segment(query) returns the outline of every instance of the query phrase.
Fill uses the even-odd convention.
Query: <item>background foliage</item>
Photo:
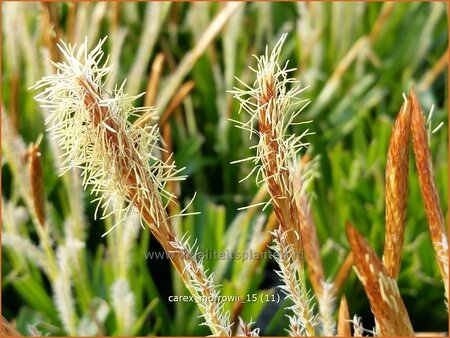
[[[332,280],[349,250],[344,230],[346,221],[351,221],[366,237],[373,248],[381,254],[384,240],[384,171],[388,141],[393,121],[403,101],[402,94],[414,86],[426,113],[434,106],[433,125],[444,124],[430,139],[436,180],[445,216],[448,220],[448,77],[447,68],[448,38],[447,5],[443,3],[241,3],[216,36],[209,25],[227,4],[221,3],[19,3],[2,3],[2,114],[7,115],[25,144],[36,141],[39,135],[45,134],[41,145],[49,231],[55,251],[66,242],[64,231],[68,221],[78,219],[84,232],[78,237],[85,245],[78,254],[72,286],[78,328],[84,326],[89,334],[180,335],[208,335],[207,328],[199,326],[199,312],[194,303],[169,303],[168,295],[188,294],[167,260],[146,260],[145,252],[161,250],[148,233],[139,229],[137,220],[130,220],[106,237],[100,237],[113,223],[113,218],[94,221],[95,205],[89,203],[92,198],[85,192],[76,210],[74,200],[81,189],[75,175],[57,176],[57,156],[45,132],[44,115],[33,100],[34,93],[27,90],[33,83],[52,69],[46,58],[56,55],[52,48],[59,37],[70,42],[81,42],[86,35],[91,46],[107,34],[106,52],[110,54],[115,76],[108,85],[127,79],[126,91],[130,94],[145,92],[156,56],[161,52],[164,57],[155,103],[162,117],[180,88],[172,82],[177,74],[183,82],[193,81],[194,87],[179,105],[172,110],[163,131],[179,167],[186,167],[187,180],[176,187],[183,205],[197,192],[192,209],[203,213],[178,220],[177,229],[197,239],[200,251],[233,249],[243,251],[271,210],[237,210],[251,202],[258,190],[253,178],[239,183],[252,169],[249,164],[229,164],[252,154],[248,147],[255,143],[228,120],[248,118],[238,114],[238,105],[226,91],[237,85],[234,76],[252,83],[254,79],[247,67],[255,64],[251,54],[262,54],[266,45],[272,46],[283,32],[289,33],[281,58],[297,69],[296,76],[308,88],[303,94],[312,101],[300,119],[314,121],[307,126],[316,133],[308,137],[311,155],[320,155],[318,171],[320,176],[311,187],[314,218],[317,225],[326,275]],[[447,331],[447,316],[443,299],[443,289],[429,236],[412,153],[410,160],[408,212],[402,270],[399,277],[399,286],[416,331]],[[56,335],[68,334],[61,322],[60,312],[54,302],[51,282],[21,248],[2,247],[2,314],[24,334],[30,334],[28,323],[41,332]],[[11,231],[37,245],[41,244],[20,189],[20,171],[26,171],[26,166],[13,167],[7,148],[3,147],[2,168],[2,234]],[[241,274],[251,268],[249,262],[206,260],[205,265],[216,274],[216,283],[222,284],[224,295],[263,293],[273,293],[278,281],[272,270],[277,267],[269,260],[262,262],[250,277]],[[263,335],[284,335],[287,324],[282,304],[254,302],[245,304],[241,313],[248,322],[252,317]],[[370,308],[361,285],[352,272],[341,292],[347,296],[351,314],[362,315],[365,328],[373,327]],[[127,310],[115,301],[113,283],[124,277],[130,289],[123,291],[132,301]],[[185,62],[205,36],[214,38],[203,53]]]

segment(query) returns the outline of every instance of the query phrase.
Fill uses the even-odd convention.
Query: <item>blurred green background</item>
[[[54,71],[47,60],[59,54],[54,46],[60,37],[66,42],[81,43],[86,36],[91,47],[107,34],[106,53],[111,55],[113,73],[108,88],[127,79],[125,90],[132,95],[146,91],[158,54],[165,59],[160,65],[160,78],[152,101],[162,116],[168,116],[163,133],[173,151],[177,165],[185,168],[188,179],[175,188],[183,206],[198,192],[191,209],[202,213],[178,220],[176,226],[180,234],[187,233],[198,240],[199,250],[243,250],[251,246],[270,210],[237,211],[251,202],[259,188],[253,177],[239,183],[252,169],[250,163],[229,164],[254,153],[247,148],[255,143],[228,119],[247,120],[248,116],[238,114],[238,104],[227,91],[238,85],[235,76],[252,85],[255,76],[247,67],[256,65],[252,54],[262,54],[267,44],[271,49],[284,31],[289,34],[280,59],[296,69],[295,77],[308,87],[302,94],[312,102],[300,117],[301,121],[314,120],[308,126],[315,134],[308,137],[311,156],[319,155],[318,177],[311,187],[313,213],[317,228],[326,275],[332,281],[349,250],[344,230],[346,221],[350,221],[361,231],[378,254],[382,253],[384,238],[384,170],[391,127],[403,101],[402,94],[415,87],[426,115],[434,105],[432,128],[442,122],[444,126],[430,137],[435,177],[444,214],[448,221],[448,9],[446,3],[362,3],[222,3],[142,3],[132,2],[64,3],[2,2],[2,315],[15,324],[22,334],[82,335],[209,335],[208,328],[199,325],[199,311],[194,303],[170,303],[167,296],[188,294],[168,260],[145,260],[145,252],[161,250],[133,216],[106,237],[100,237],[114,222],[115,215],[105,220],[94,220],[95,205],[88,193],[81,190],[77,172],[58,177],[58,152],[45,130],[44,120],[47,113],[36,105],[29,87],[44,75]],[[410,163],[407,225],[399,287],[416,331],[446,332],[448,323],[443,290],[426,222],[412,151]],[[274,293],[278,280],[272,270],[278,268],[271,260],[264,261],[247,277],[252,262],[205,260],[207,266],[225,295]],[[41,145],[45,184],[47,223],[45,230],[39,230],[33,219],[24,179],[28,175],[23,155],[26,146],[42,134],[44,138]],[[256,302],[243,305],[242,316],[247,321],[253,319],[263,335],[287,335],[286,304]],[[70,306],[69,317],[58,301],[55,281],[42,271],[33,257],[34,249],[43,250],[45,237],[51,241],[50,247],[61,271],[68,269],[62,293]],[[351,315],[362,315],[364,327],[371,329],[374,325],[368,302],[361,285],[352,271],[341,293],[347,296]],[[172,98],[180,93],[184,89],[192,87],[181,103],[171,106]],[[64,253],[72,256],[62,263]],[[303,124],[295,132],[302,133]]]

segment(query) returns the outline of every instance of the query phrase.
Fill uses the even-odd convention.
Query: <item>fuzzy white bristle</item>
[[[176,168],[171,159],[165,162],[160,159],[161,148],[159,130],[156,125],[134,127],[129,117],[153,111],[153,108],[135,108],[132,103],[142,95],[130,96],[123,92],[124,83],[114,89],[112,93],[107,93],[103,87],[111,71],[106,62],[101,63],[104,57],[102,49],[105,38],[88,54],[86,41],[79,46],[69,46],[62,42],[59,46],[65,61],[54,64],[58,72],[43,78],[33,86],[34,90],[44,88],[44,91],[35,97],[39,103],[50,111],[46,124],[64,152],[63,172],[75,168],[80,168],[84,187],[90,187],[92,192],[97,198],[98,206],[103,208],[102,216],[106,217],[117,200],[123,200],[127,202],[124,207],[125,216],[131,206],[134,198],[150,201],[155,201],[153,194],[157,194],[171,201],[176,197],[164,188],[168,181],[186,179],[179,175],[181,170]],[[155,211],[159,206],[147,205],[148,211]],[[101,121],[95,121],[92,116],[96,113],[102,117]],[[126,180],[127,176],[133,176],[133,186]],[[111,135],[115,135],[115,140],[111,142]],[[130,197],[129,191],[133,191],[135,195]],[[154,222],[159,224],[160,220]]]

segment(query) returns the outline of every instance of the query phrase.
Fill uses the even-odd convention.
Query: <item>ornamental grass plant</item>
[[[105,335],[336,336],[444,334],[448,331],[448,243],[446,221],[448,217],[447,20],[445,3],[168,3],[97,3],[4,3],[3,8],[2,149],[2,335]]]

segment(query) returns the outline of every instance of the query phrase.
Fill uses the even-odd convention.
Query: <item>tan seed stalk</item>
[[[303,271],[298,271],[300,257],[294,246],[287,241],[287,234],[281,227],[273,232],[274,242],[274,250],[278,255],[276,259],[280,269],[277,273],[284,284],[281,287],[287,298],[291,299],[294,305],[291,308],[294,314],[293,316],[288,316],[290,321],[289,328],[289,332],[291,336],[315,336],[315,327],[317,323],[310,304],[310,300],[304,280]]]
[[[408,313],[399,292],[397,284],[394,278],[390,277],[387,271],[382,264],[381,260],[377,257],[363,237],[348,222],[347,227],[347,236],[353,253],[355,264],[355,272],[363,285],[371,306],[377,325],[377,334],[383,336],[413,336],[414,333]]]
[[[389,275],[397,280],[401,265],[401,257],[406,221],[408,182],[409,152],[409,140],[411,120],[411,100],[407,99],[402,106],[394,124],[391,135],[388,149],[385,179],[386,190],[385,215],[385,241],[383,259],[383,263]]]
[[[306,178],[308,173],[305,171],[314,169],[308,169],[308,164],[312,164],[314,162],[310,162],[307,164],[302,164],[299,169],[297,177],[293,181],[293,188],[296,193],[296,197],[295,199],[298,212],[300,227],[300,231],[302,240],[302,244],[308,266],[309,275],[312,286],[319,301],[319,304],[324,291],[323,287],[325,280],[322,261],[321,262],[319,243],[317,235],[316,226],[312,217],[312,213],[309,200],[305,188],[307,185]]]
[[[351,335],[350,320],[348,306],[347,301],[345,296],[342,296],[340,303],[338,316],[337,335],[337,336],[342,337],[350,337]]]
[[[419,182],[426,213],[427,219],[436,257],[445,288],[445,296],[448,303],[448,286],[449,282],[448,275],[448,240],[445,227],[443,213],[440,205],[439,196],[435,185],[431,155],[430,149],[428,145],[428,138],[425,119],[415,92],[412,90],[410,95],[412,103],[412,136],[416,167],[418,172]]]
[[[278,273],[283,284],[282,288],[287,298],[291,298],[294,304],[292,308],[294,315],[290,317],[290,335],[297,335],[301,333],[314,337],[316,323],[305,284],[301,220],[309,221],[306,212],[301,219],[299,207],[305,207],[303,199],[298,200],[304,191],[302,186],[295,185],[294,181],[299,178],[294,174],[299,170],[297,163],[299,151],[305,147],[302,138],[309,133],[307,129],[300,135],[286,136],[288,127],[294,124],[298,124],[295,119],[307,104],[307,100],[299,101],[298,96],[303,90],[297,81],[289,76],[294,69],[289,69],[287,64],[280,66],[279,61],[282,46],[286,38],[285,33],[270,52],[267,47],[265,54],[256,58],[257,64],[256,69],[252,69],[256,74],[256,81],[252,87],[240,81],[245,89],[235,88],[232,92],[235,98],[239,100],[241,109],[248,113],[251,117],[250,121],[246,122],[235,121],[238,127],[249,132],[250,136],[255,135],[259,140],[256,156],[244,160],[253,160],[257,173],[257,183],[266,183],[273,209],[280,223],[279,229],[274,232],[274,249],[278,256],[277,260],[281,269]],[[298,111],[293,108],[300,103],[304,103]],[[311,250],[309,257],[317,258]],[[312,268],[316,265],[316,261],[310,261]],[[311,274],[316,277],[316,270]],[[319,284],[314,278],[314,284]]]

